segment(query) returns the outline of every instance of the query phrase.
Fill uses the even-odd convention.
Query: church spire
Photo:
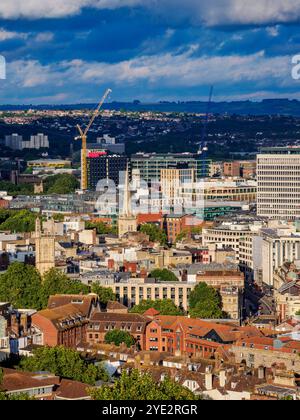
[[[123,209],[120,208],[119,221],[119,238],[123,238],[124,235],[128,233],[137,232],[137,217],[133,213],[131,198],[130,184],[129,179],[129,165],[127,165],[127,169],[125,175],[124,189],[123,200]]]
[[[127,164],[127,168],[125,174],[124,190],[123,201],[123,206],[122,215],[125,216],[131,216],[132,214],[131,196],[129,178],[129,164]]]

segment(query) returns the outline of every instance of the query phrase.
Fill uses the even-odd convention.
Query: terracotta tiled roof
[[[255,327],[240,327],[213,322],[179,316],[162,316],[160,315],[155,317],[154,321],[156,321],[163,329],[172,330],[174,331],[178,327],[183,329],[187,333],[194,335],[198,335],[201,337],[205,337],[210,331],[215,331],[224,342],[234,342],[244,337],[259,337],[264,335]]]
[[[32,323],[35,324],[36,320],[40,317],[45,318],[52,322],[55,327],[60,330],[64,330],[69,328],[75,324],[73,323],[87,323],[88,321],[85,313],[80,310],[77,305],[69,304],[53,309],[47,309],[40,311],[33,315],[32,319]]]
[[[161,313],[153,308],[151,308],[149,309],[142,315],[147,316],[154,317],[159,315]]]
[[[70,400],[86,399],[89,398],[88,390],[91,386],[89,385],[75,381],[68,380],[66,379],[62,379],[59,387],[55,395],[59,398]]]
[[[58,295],[53,295],[49,297],[48,305],[48,309],[53,309],[61,307],[70,304],[76,305],[80,310],[80,311],[84,313],[86,317],[89,317],[93,305],[96,305],[98,301],[98,298],[96,294],[82,295],[64,295],[60,294]]]
[[[149,320],[145,317],[139,314],[130,313],[126,314],[120,313],[95,313],[92,317],[90,321],[93,322],[98,322],[96,321],[103,322],[134,322],[138,323],[149,322]]]
[[[249,347],[250,346],[257,349],[265,349],[265,346],[269,348],[265,350],[284,352],[292,353],[295,352],[300,353],[300,341],[295,341],[289,338],[288,337],[276,340],[279,345],[281,341],[281,345],[275,346],[275,340],[271,338],[261,337],[253,337],[251,338],[245,338],[238,341],[236,345]]]
[[[88,328],[89,332],[95,330],[99,332],[107,332],[112,325],[115,330],[123,330],[128,331],[133,334],[141,334],[145,332],[146,326],[150,321],[149,318],[144,317],[138,314],[109,313],[97,313],[93,315],[90,321]],[[107,330],[107,325],[109,327]]]
[[[38,375],[33,373],[17,371],[17,370],[3,368],[4,377],[0,388],[2,391],[9,392],[17,391],[21,392],[29,389],[42,387],[49,386],[54,386],[58,385],[60,381],[58,377],[49,375]]]
[[[109,301],[107,304],[107,310],[128,310],[128,308],[120,303],[116,301]]]

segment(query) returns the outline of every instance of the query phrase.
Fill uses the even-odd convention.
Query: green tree
[[[190,315],[194,318],[211,319],[220,319],[224,318],[224,314],[222,310],[222,300],[220,295],[214,288],[210,287],[205,283],[199,283],[192,292],[190,296],[189,303],[190,310],[189,311]]]
[[[166,245],[167,243],[167,234],[156,225],[154,224],[146,224],[141,226],[140,231],[141,232],[149,236],[149,238],[151,242],[157,242],[161,244],[162,245]]]
[[[53,268],[44,274],[40,295],[41,304],[43,308],[47,307],[48,302],[50,295],[61,294],[89,294],[89,287],[76,280],[72,280],[58,269]]]
[[[96,366],[88,363],[83,359],[77,351],[62,346],[50,348],[46,347],[38,348],[33,351],[33,357],[22,358],[19,366],[22,370],[31,372],[40,371],[48,371],[57,376],[64,378],[78,381],[93,385],[99,380],[108,381],[109,377],[103,365]]]
[[[115,382],[113,386],[103,386],[100,388],[90,390],[90,394],[93,400],[143,400],[147,401],[176,400],[195,400],[199,399],[190,391],[179,384],[174,382],[169,379],[166,379],[160,383],[156,383],[150,373],[141,373],[137,370],[133,370],[129,375],[125,370],[119,379]]]
[[[95,223],[87,221],[85,224],[86,229],[96,229],[97,233],[97,234],[102,235],[113,234],[117,234],[117,228],[115,227],[111,227],[102,222],[95,222]]]
[[[1,225],[10,217],[13,212],[11,210],[1,209],[0,210],[0,225]]]
[[[175,274],[173,272],[166,269],[158,269],[154,270],[150,273],[149,277],[153,278],[158,279],[165,282],[170,282],[179,281]]]
[[[20,184],[16,185],[10,182],[6,181],[0,181],[0,190],[3,191],[7,191],[7,193],[14,196],[21,195],[33,195],[34,191],[34,188],[32,184]]]
[[[37,270],[32,266],[17,262],[10,265],[7,271],[0,276],[0,300],[10,302],[14,307],[19,308],[40,309],[41,307],[40,294],[42,282],[41,277]]]
[[[190,232],[186,229],[182,230],[184,231],[180,231],[182,232],[178,234],[176,238],[176,242],[180,242],[188,237],[189,233]]]
[[[202,231],[202,227],[198,226],[196,226],[190,229],[184,229],[181,233],[177,235],[176,240],[176,242],[179,242],[185,239],[186,239],[192,235],[201,235]]]
[[[65,217],[64,214],[61,214],[57,213],[59,214],[54,214],[52,217],[54,221],[61,222],[63,222]]]
[[[106,305],[110,301],[116,301],[116,296],[111,288],[106,288],[102,286],[98,283],[94,283],[91,287],[91,292],[98,295],[99,296],[99,300],[101,304]]]
[[[35,229],[35,222],[38,215],[29,211],[30,210],[20,210],[22,211],[12,212],[10,215],[0,226],[0,230],[7,230],[9,231],[22,233],[25,232],[33,232]]]
[[[46,179],[44,183],[44,190],[46,194],[69,194],[74,193],[76,189],[78,189],[80,185],[79,182],[75,176],[67,174],[59,174],[61,175],[56,175],[48,177]]]
[[[4,392],[0,392],[0,401],[25,401],[34,400],[34,398],[30,397],[28,394],[24,393],[17,394],[11,395]]]
[[[162,300],[156,300],[154,301],[150,300],[146,300],[142,301],[139,305],[134,306],[130,311],[132,313],[137,313],[142,314],[146,312],[147,310],[152,308],[160,312],[161,315],[163,315],[178,316],[183,315],[183,311],[175,305],[173,301],[170,299],[166,299]]]
[[[115,344],[116,346],[120,346],[123,342],[129,348],[133,346],[135,342],[134,338],[127,332],[119,330],[113,330],[108,332],[105,336],[105,342],[109,344]]]

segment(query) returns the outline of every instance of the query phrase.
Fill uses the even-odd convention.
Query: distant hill
[[[267,99],[260,102],[244,101],[222,102],[213,102],[210,108],[210,112],[216,114],[259,115],[281,115],[300,116],[300,101],[296,100],[282,99]],[[186,102],[169,102],[147,103],[140,103],[138,100],[133,102],[113,102],[105,105],[104,108],[108,109],[132,111],[148,111],[169,112],[182,113],[180,112],[195,113],[205,113],[207,108],[207,103],[198,101]],[[60,105],[55,105],[0,105],[0,110],[21,110],[36,109],[40,110],[55,109],[69,110],[80,109],[89,109],[94,108],[97,104],[82,104]]]

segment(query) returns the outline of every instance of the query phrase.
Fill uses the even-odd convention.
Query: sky
[[[0,104],[51,104],[96,102],[101,98],[106,88],[113,89],[110,101],[127,101],[140,100],[144,102],[170,101],[207,100],[210,86],[214,85],[214,101],[249,100],[259,100],[267,98],[281,98],[300,99],[300,81],[292,78],[292,58],[300,52],[300,0],[294,0],[42,0],[0,0],[0,54],[6,59],[6,80],[0,80]]]

